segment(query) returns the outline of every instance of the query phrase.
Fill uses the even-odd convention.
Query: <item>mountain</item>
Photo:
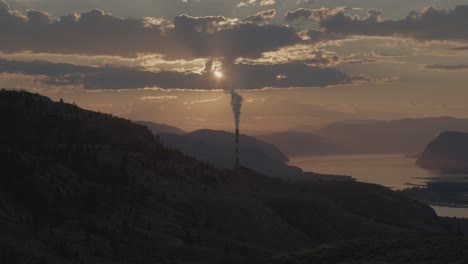
[[[317,131],[316,134],[323,137],[345,143],[350,149],[350,153],[368,154],[377,153],[418,153],[423,151],[428,142],[429,142],[443,132],[448,130],[457,131],[468,132],[468,119],[459,119],[448,117],[433,117],[435,118],[407,119],[388,121],[372,121],[366,122],[362,121],[356,122],[339,122],[330,124]]]
[[[428,145],[417,161],[417,164],[425,168],[444,171],[459,172],[468,172],[468,134],[466,133],[448,131],[441,134]]]
[[[262,141],[268,142],[276,146],[289,157],[305,155],[328,155],[348,153],[349,151],[344,145],[330,139],[322,137],[309,133],[289,131],[271,134],[255,136]]]
[[[246,168],[237,171],[221,170],[165,147],[148,128],[114,116],[84,110],[75,105],[52,101],[45,97],[25,92],[0,90],[0,117],[3,123],[0,135],[0,257],[0,263],[176,263],[184,264],[210,263],[253,263],[279,255],[313,248],[321,244],[362,237],[448,235],[451,231],[436,215],[432,209],[401,194],[380,186],[349,181],[333,182],[293,182],[265,176]]]
[[[235,134],[223,131],[205,130],[199,130],[184,135],[164,134],[160,134],[159,136],[165,145],[171,148],[179,150],[195,158],[209,163],[219,168],[228,169],[233,168],[234,158],[234,144]],[[275,177],[292,177],[302,175],[302,170],[295,167],[288,166],[284,163],[289,160],[278,148],[268,143],[263,142],[255,138],[244,135],[240,135],[240,160],[242,165],[263,174]]]
[[[251,151],[258,152],[262,152],[272,160],[285,162],[288,161],[288,157],[282,153],[277,147],[271,144],[263,142],[253,137],[248,136],[244,135],[240,135],[240,141],[241,143],[240,148],[241,152],[247,153]],[[223,131],[205,130],[198,130],[184,135],[191,139],[198,140],[211,143],[218,146],[222,146],[228,148],[233,149],[234,145],[235,138],[235,134],[230,132]],[[233,153],[232,150],[228,152]]]
[[[142,125],[148,127],[151,131],[154,134],[169,133],[178,135],[183,134],[187,133],[186,132],[179,128],[162,124],[146,121],[135,121],[134,123]]]

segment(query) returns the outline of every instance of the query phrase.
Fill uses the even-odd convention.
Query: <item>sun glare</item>
[[[223,77],[223,76],[222,72],[218,71],[215,71],[214,74],[217,79],[218,77],[218,79]]]

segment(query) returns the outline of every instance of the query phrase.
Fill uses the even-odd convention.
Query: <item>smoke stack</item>
[[[239,126],[240,128],[240,120],[243,97],[233,90],[231,90],[231,102],[232,110],[234,115],[236,131],[235,139],[234,168],[237,171],[240,167],[240,151],[239,147],[240,141]]]
[[[239,170],[240,168],[240,137],[239,130],[237,127],[236,131],[235,140],[235,153],[234,168],[235,170]]]

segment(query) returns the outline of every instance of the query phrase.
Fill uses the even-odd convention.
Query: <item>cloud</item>
[[[314,3],[316,1],[314,0],[297,0],[297,2],[295,2],[299,5],[308,4]]]
[[[205,103],[213,102],[218,101],[224,97],[224,95],[221,96],[213,99],[200,100],[185,102],[184,101],[184,105],[191,105]]]
[[[266,21],[264,20],[273,19],[276,15],[276,11],[275,9],[272,9],[268,10],[259,12],[254,15],[250,16],[245,19],[245,21],[248,21],[256,23],[260,23]]]
[[[452,50],[459,51],[463,51],[468,50],[468,46],[462,46],[460,47],[456,47],[450,49]]]
[[[171,21],[160,18],[147,18],[137,19],[116,17],[99,10],[93,10],[85,13],[62,16],[56,19],[41,11],[27,11],[25,15],[10,9],[6,3],[0,0],[0,34],[2,38],[0,45],[0,51],[6,53],[30,52],[37,53],[49,53],[95,55],[105,55],[127,57],[135,57],[139,54],[161,54],[168,58],[190,59],[208,57],[214,57],[235,58],[240,56],[249,57],[257,57],[263,52],[273,50],[302,41],[293,28],[287,26],[273,25],[260,25],[220,16],[193,17],[186,15],[177,16]]]
[[[246,0],[241,2],[235,7],[240,8],[242,7],[257,6],[257,5],[262,6],[274,5],[276,4],[276,0],[262,0],[257,3],[257,0]]]
[[[302,63],[311,66],[330,67],[334,67],[345,64],[368,64],[378,62],[373,54],[369,55],[365,53],[354,53],[340,57],[335,53],[330,51],[318,49],[314,44],[308,43],[310,44],[298,44],[279,49],[277,51],[267,52],[263,53],[262,57],[254,59],[244,58],[238,58],[235,62],[255,65],[262,64],[290,64],[294,63],[298,64]]]
[[[306,9],[302,8],[286,13],[285,18],[288,21],[311,20],[318,22],[320,26],[321,30],[315,30],[310,33],[311,38],[325,39],[331,36],[344,38],[348,36],[387,36],[406,37],[421,40],[443,40],[464,41],[468,40],[468,5],[461,5],[452,10],[439,10],[434,7],[428,7],[419,12],[415,11],[411,12],[406,18],[400,20],[382,19],[382,11],[378,10],[369,10],[367,17],[361,17],[349,14],[346,8],[338,8]]]
[[[452,71],[461,71],[468,70],[468,64],[455,64],[451,65],[437,64],[433,64],[431,65],[427,65],[423,67],[426,69],[433,70]]]
[[[290,63],[270,65],[253,65],[238,63],[240,64],[233,64],[223,65],[223,71],[229,72],[229,78],[227,81],[232,88],[243,87],[247,89],[257,89],[265,87],[283,88],[294,87],[322,87],[350,83],[354,80],[349,76],[337,69],[311,66],[301,63]],[[283,76],[283,78],[278,78],[278,76]]]
[[[163,101],[174,100],[178,99],[178,96],[145,96],[138,98],[143,101]]]
[[[201,73],[169,71],[151,72],[136,68],[120,67],[100,67],[80,66],[71,64],[40,61],[23,62],[11,60],[0,59],[0,73],[17,73],[37,77],[38,83],[54,86],[81,87],[85,89],[132,89],[150,87],[158,87],[162,89],[180,89],[199,90],[222,89],[259,89],[267,87],[281,88],[296,87],[323,87],[351,83],[355,80],[337,69],[311,66],[299,63],[288,63],[272,65],[254,65],[225,62],[222,69],[225,74],[222,83],[217,82],[210,70],[206,70]],[[207,69],[209,65],[213,62],[207,62]]]
[[[276,0],[263,0],[258,4],[262,6],[272,5],[276,4]]]
[[[241,8],[239,7],[243,7],[252,6],[256,4],[256,0],[245,0],[247,1],[240,2],[236,7]]]
[[[287,21],[306,20],[312,20],[314,12],[316,12],[316,9],[309,9],[303,8],[299,8],[293,11],[289,11],[285,14],[285,18]]]

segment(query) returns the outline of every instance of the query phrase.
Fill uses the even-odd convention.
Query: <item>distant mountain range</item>
[[[443,171],[460,172],[468,173],[468,133],[448,131],[441,134],[428,145],[417,161],[417,164],[425,168]]]
[[[256,136],[262,140],[273,144],[290,157],[308,155],[364,154],[412,154],[421,153],[429,142],[442,132],[450,130],[455,131],[468,132],[468,119],[459,119],[448,117],[433,117],[435,118],[405,119],[389,121],[365,120],[352,120],[332,123],[321,128],[310,132],[299,132],[289,131],[271,134]]]
[[[315,132],[319,136],[344,144],[346,150],[350,153],[368,154],[381,153],[404,153],[409,154],[422,152],[427,144],[441,133],[445,131],[455,131],[468,132],[468,119],[459,119],[448,117],[436,117],[432,118],[407,119],[388,121],[372,121],[366,122],[362,121],[356,122],[338,122],[330,124],[322,128]]]
[[[338,141],[315,135],[311,133],[287,131],[273,134],[255,136],[259,139],[272,144],[276,146],[289,157],[307,155],[323,155],[346,154],[352,151],[342,143],[338,143]]]

